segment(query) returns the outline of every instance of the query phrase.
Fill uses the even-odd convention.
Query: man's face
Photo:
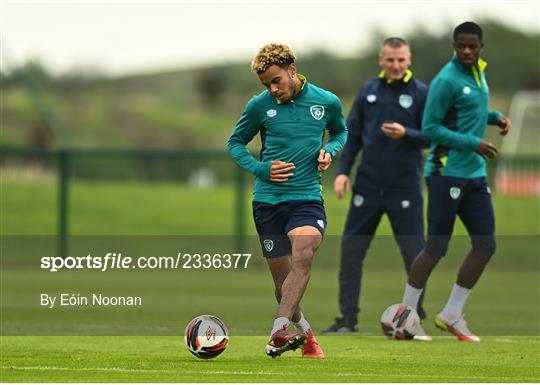
[[[470,67],[477,64],[483,45],[479,38],[477,34],[467,34],[463,33],[459,34],[453,44],[454,49],[458,58],[462,65],[466,67]]]
[[[295,95],[296,87],[294,79],[296,76],[296,68],[295,63],[291,64],[285,69],[277,65],[270,66],[264,73],[258,74],[258,76],[261,82],[272,95],[282,103],[290,101]]]
[[[409,47],[404,45],[398,48],[394,48],[388,45],[383,47],[381,55],[379,57],[379,64],[384,71],[384,75],[386,79],[395,81],[400,80],[405,76],[407,70],[411,64],[411,56]]]

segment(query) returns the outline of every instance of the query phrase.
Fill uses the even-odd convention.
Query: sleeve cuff
[[[501,113],[497,111],[493,111],[489,113],[488,118],[488,124],[492,125],[496,125],[498,121],[504,117],[504,114]]]
[[[404,126],[405,130],[405,131],[404,135],[402,139],[408,139],[412,137],[413,136],[412,133],[411,128]]]
[[[332,149],[325,146],[324,148],[323,148],[325,152],[330,154],[332,158],[332,160],[335,158],[336,152],[337,151],[333,150]]]
[[[470,143],[471,141],[471,148],[472,150],[476,150],[478,147],[481,141],[481,138],[477,137],[472,137]]]
[[[345,175],[349,175],[352,167],[352,165],[346,164],[342,162],[341,162],[338,168],[336,175],[341,175],[341,174]]]
[[[257,167],[256,165],[255,175],[260,178],[265,180],[269,180],[270,178],[270,171],[271,163],[272,162],[269,161],[265,162],[258,162]]]

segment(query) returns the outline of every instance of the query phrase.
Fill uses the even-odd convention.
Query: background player
[[[423,132],[432,142],[425,168],[429,196],[428,209],[428,239],[425,247],[414,261],[402,302],[415,307],[430,275],[440,258],[446,254],[456,215],[462,220],[471,238],[472,247],[462,264],[447,304],[435,320],[436,326],[453,334],[463,341],[480,341],[479,337],[470,332],[463,318],[463,308],[471,290],[480,277],[486,265],[495,251],[495,220],[490,191],[486,178],[486,160],[496,156],[497,150],[492,144],[482,139],[485,132],[486,124],[497,124],[500,135],[507,135],[511,121],[499,112],[489,110],[489,93],[484,71],[487,63],[480,58],[480,53],[484,45],[482,29],[474,22],[465,22],[455,28],[453,33],[455,57],[442,68],[430,85],[423,121]]]

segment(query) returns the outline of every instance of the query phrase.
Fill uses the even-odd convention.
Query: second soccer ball
[[[419,327],[421,320],[414,308],[404,304],[395,304],[388,307],[383,313],[381,317],[381,324],[383,332],[388,337],[400,340],[406,340],[413,339],[418,332]]]

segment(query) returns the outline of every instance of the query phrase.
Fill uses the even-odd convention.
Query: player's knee
[[[292,271],[293,269],[296,273],[300,272],[304,274],[309,273],[312,263],[312,258],[306,256],[305,258],[299,259],[295,262],[292,263]]]
[[[474,254],[482,257],[488,260],[495,254],[496,248],[496,243],[494,237],[490,236],[478,236],[473,238],[472,245],[472,250]]]
[[[472,250],[475,254],[480,255],[484,257],[489,259],[494,254],[497,247],[495,243],[495,236],[491,235],[476,235],[472,237],[471,242],[472,246]]]
[[[446,254],[448,250],[448,245],[436,244],[431,244],[427,243],[425,248],[424,251],[429,257],[437,260],[443,258]]]
[[[304,256],[300,256],[295,260],[293,260],[291,267],[291,272],[297,277],[305,278],[309,278],[311,269],[313,252],[310,256],[310,254],[307,250]]]
[[[310,263],[318,247],[318,243],[314,242],[307,241],[300,244],[296,244],[293,250],[293,262],[297,261],[304,263]]]

